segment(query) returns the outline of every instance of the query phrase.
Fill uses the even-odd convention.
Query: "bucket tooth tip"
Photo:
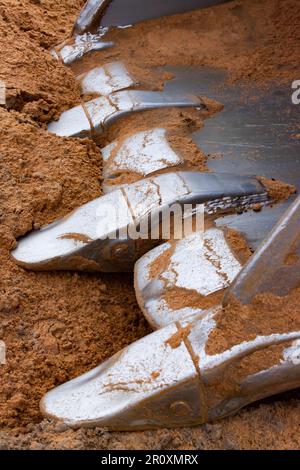
[[[198,375],[191,357],[183,341],[174,348],[167,342],[178,333],[177,325],[172,324],[134,343],[93,370],[75,379],[48,392],[41,401],[40,406],[41,412],[46,416],[61,421],[71,427],[86,426],[104,426],[111,430],[129,430],[182,425],[190,423],[196,423],[200,404],[199,399],[199,382]],[[178,371],[178,362],[182,365]]]

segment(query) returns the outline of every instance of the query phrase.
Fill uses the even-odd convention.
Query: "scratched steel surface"
[[[224,109],[213,117],[205,121],[204,128],[196,132],[193,137],[195,141],[208,156],[208,166],[215,171],[231,173],[241,175],[261,175],[270,178],[276,178],[295,185],[300,191],[300,140],[295,137],[299,130],[300,105],[293,105],[291,98],[292,93],[291,84],[284,86],[270,85],[264,89],[252,86],[226,84],[226,73],[217,69],[188,67],[181,68],[167,67],[177,75],[175,79],[167,84],[166,89],[197,93],[219,101],[224,104]],[[226,216],[217,223],[229,225],[245,234],[251,246],[255,248],[268,233],[291,201],[257,213],[250,212],[237,216]]]

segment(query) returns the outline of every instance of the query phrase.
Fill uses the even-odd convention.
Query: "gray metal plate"
[[[134,24],[141,21],[153,18],[180,13],[195,9],[207,7],[226,2],[223,0],[154,0],[149,1],[137,0],[113,0],[108,7],[101,21],[102,26],[119,26],[131,24]]]
[[[300,190],[300,140],[294,136],[299,133],[299,116],[300,106],[294,105],[291,99],[292,90],[291,85],[270,84],[263,89],[253,85],[226,84],[226,73],[221,70],[208,68],[184,67],[169,67],[166,69],[175,73],[176,79],[167,83],[166,88],[171,91],[195,93],[214,99],[224,104],[224,109],[213,117],[205,121],[205,126],[194,134],[193,138],[199,147],[208,155],[208,166],[215,171],[241,175],[254,174],[282,180],[288,183],[293,184]],[[229,223],[231,227],[241,231],[247,238],[254,249],[262,241],[291,202],[291,200],[281,205],[266,209],[261,213],[243,214],[237,217],[231,216],[227,218],[223,218],[221,223]]]

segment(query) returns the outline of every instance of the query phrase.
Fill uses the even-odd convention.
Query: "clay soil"
[[[298,390],[252,405],[234,416],[215,423],[193,428],[126,433],[109,433],[105,429],[69,430],[64,425],[43,419],[39,411],[39,400],[46,391],[90,369],[135,340],[149,333],[150,329],[137,305],[131,275],[88,274],[65,272],[38,273],[26,271],[12,263],[9,253],[16,243],[16,239],[29,231],[66,214],[80,205],[100,195],[102,158],[98,147],[89,139],[82,140],[59,138],[47,133],[45,124],[65,109],[78,103],[81,98],[73,71],[56,61],[50,54],[51,47],[66,39],[84,0],[0,0],[0,79],[6,83],[7,105],[0,108],[0,339],[5,341],[7,348],[7,365],[0,365],[0,449],[299,449],[300,397]],[[232,2],[215,8],[143,23],[132,28],[110,32],[117,46],[93,57],[99,63],[119,59],[127,60],[134,67],[164,65],[206,65],[224,67],[229,71],[229,80],[251,79],[267,86],[268,80],[275,78],[289,84],[300,77],[299,62],[299,2],[295,0],[246,0]],[[175,124],[185,131],[202,125],[202,117],[194,113],[174,111],[170,114],[171,130]],[[108,141],[119,136],[122,129],[115,125],[103,139]],[[202,169],[205,164],[205,155],[194,150],[193,157]],[[220,344],[229,340],[220,330]],[[267,310],[272,299],[268,298],[263,305]],[[159,83],[151,83],[152,88],[160,87]],[[151,80],[145,72],[144,80]]]

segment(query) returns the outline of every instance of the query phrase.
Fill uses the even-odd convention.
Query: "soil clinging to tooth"
[[[176,310],[186,308],[201,309],[205,310],[217,305],[221,303],[224,294],[224,290],[219,290],[219,291],[206,296],[201,295],[200,293],[195,290],[188,289],[175,286],[170,288],[167,288],[163,298],[168,306],[172,310]]]
[[[247,305],[243,305],[235,298],[232,295],[227,305],[216,317],[216,328],[211,332],[206,347],[206,352],[212,355],[220,353],[244,341],[254,340],[257,336],[261,335],[282,334],[294,331],[300,331],[300,288],[296,288],[287,296],[280,297],[269,293],[260,294],[255,297],[251,304]]]
[[[252,253],[252,252],[246,240],[241,233],[235,230],[230,228],[226,228],[224,231],[225,237],[230,247],[238,260],[243,264],[245,264],[247,260],[251,257]]]
[[[165,272],[170,272],[172,269],[172,257],[176,248],[176,240],[169,240],[170,247],[165,250],[149,264],[149,277],[151,280],[156,279],[162,280],[165,284],[164,291],[162,298],[171,310],[176,310],[185,308],[202,309],[208,309],[222,303],[222,299],[224,294],[224,289],[218,291],[207,296],[204,296],[195,290],[176,286],[176,284],[170,287],[167,281],[162,275]],[[225,232],[226,239],[231,249],[239,261],[244,264],[251,255],[252,254],[248,246],[246,241],[242,235],[234,230],[230,229],[226,229]]]
[[[184,327],[180,327],[177,332],[166,341],[166,345],[167,343],[171,348],[176,349],[177,349],[186,338],[188,338],[191,329],[191,325],[189,323],[188,325]]]
[[[283,182],[279,180],[266,178],[264,177],[258,177],[258,179],[266,188],[268,192],[268,194],[271,200],[275,202],[283,201],[289,198],[292,194],[296,193],[296,187],[292,185]]]
[[[232,399],[245,396],[245,391],[243,388],[243,382],[250,376],[269,369],[274,366],[279,365],[283,358],[283,354],[284,350],[291,346],[293,342],[286,342],[276,345],[270,346],[254,352],[242,358],[223,368],[217,378],[212,378],[206,385],[206,401],[208,409],[212,409],[224,400]]]

